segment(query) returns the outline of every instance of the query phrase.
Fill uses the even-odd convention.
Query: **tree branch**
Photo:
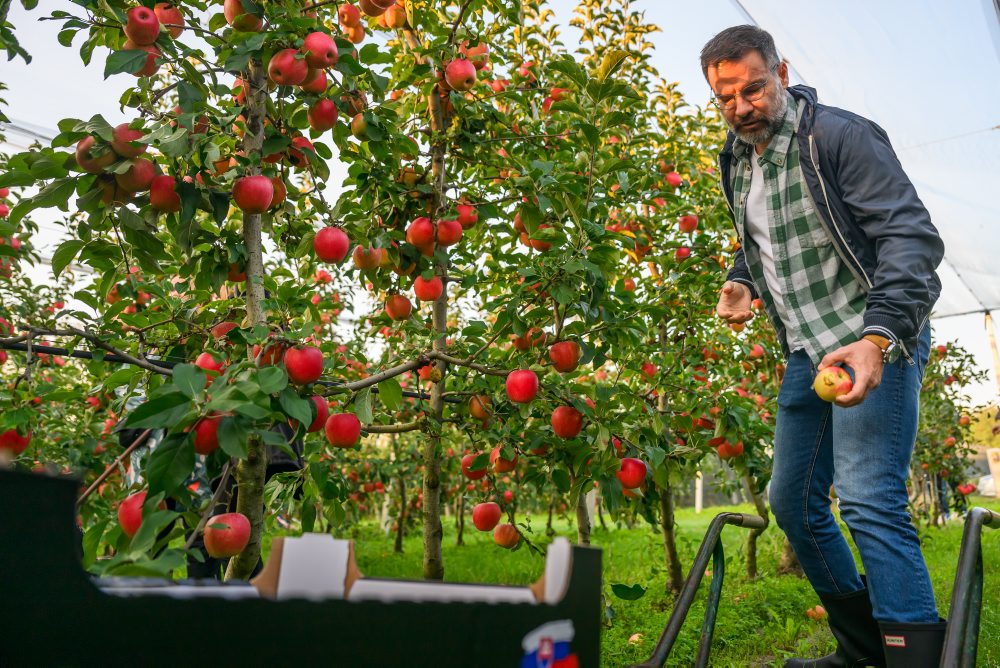
[[[393,434],[414,431],[420,429],[422,422],[418,420],[412,422],[387,425],[368,425],[363,427],[363,430],[370,433],[384,433]]]
[[[83,503],[117,468],[135,449],[142,445],[151,433],[152,429],[150,428],[141,433],[132,443],[129,447],[118,456],[112,464],[108,466],[88,488],[81,494],[76,503],[78,509]]]
[[[154,364],[143,358],[133,356],[107,343],[94,334],[74,327],[64,329],[50,330],[33,327],[29,329],[34,334],[39,334],[47,336],[72,336],[86,339],[98,347],[119,357],[125,362],[164,375],[173,376],[172,369]]]

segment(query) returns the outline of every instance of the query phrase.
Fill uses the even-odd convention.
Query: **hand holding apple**
[[[717,315],[730,324],[745,323],[754,317],[751,307],[752,298],[750,290],[746,285],[732,281],[726,281],[720,290],[720,297],[716,309]]]
[[[883,366],[881,349],[872,342],[863,339],[837,349],[824,356],[817,369],[821,372],[831,366],[838,366],[853,371],[853,387],[847,388],[846,392],[840,391],[830,399],[825,399],[845,408],[862,403],[870,391],[878,387],[881,381]]]

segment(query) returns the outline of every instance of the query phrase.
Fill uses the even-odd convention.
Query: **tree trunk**
[[[578,535],[578,544],[585,545],[590,545],[591,525],[586,492],[581,490],[577,498],[576,508],[576,512]]]
[[[784,539],[782,552],[777,571],[778,574],[792,574],[803,578],[804,573],[787,536]]]
[[[602,530],[606,532],[608,530],[605,519],[603,513],[601,496],[598,492],[595,499],[596,511],[599,521]]]
[[[250,522],[251,532],[248,544],[240,554],[230,560],[226,573],[226,579],[249,579],[260,560],[264,510],[263,494],[267,461],[265,446],[261,439],[254,437],[248,440],[248,457],[238,463],[235,471],[237,484],[237,511],[245,515]],[[251,328],[260,325],[266,325],[266,315],[262,309],[264,294],[262,279],[263,273],[262,227],[260,214],[243,214],[243,237],[248,256],[245,287],[247,317],[245,325]],[[251,61],[245,74],[247,131],[243,138],[242,147],[247,156],[258,154],[263,144],[264,122],[266,113],[264,72],[260,61]],[[247,175],[260,174],[260,167],[252,167]]]
[[[666,486],[660,488],[661,508],[661,526],[664,544],[665,557],[668,573],[666,589],[675,595],[679,593],[683,584],[683,575],[681,565],[676,546],[676,540],[674,510],[674,503],[671,486],[668,481]]]
[[[397,521],[397,529],[394,546],[394,553],[403,553],[403,542],[406,520],[407,522],[407,496],[405,478],[401,473],[397,478],[400,496],[400,509]],[[398,447],[394,442],[394,448]]]
[[[764,528],[758,529],[751,529],[748,534],[746,545],[747,575],[748,579],[753,580],[758,577],[757,556],[757,538],[766,528],[769,523],[769,515],[767,507],[762,497],[758,494],[754,492],[752,482],[748,473],[744,473],[743,480],[748,494],[752,500],[759,516],[763,518],[766,524]]]
[[[464,532],[464,515],[465,499],[464,495],[459,494],[456,506],[456,523],[457,533],[456,546],[464,546],[463,534]]]
[[[546,525],[545,534],[547,537],[551,537],[555,535],[555,531],[552,526],[554,510],[557,502],[558,497],[554,494],[550,499],[550,500]]]

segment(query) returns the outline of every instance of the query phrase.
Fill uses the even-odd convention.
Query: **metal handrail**
[[[700,667],[707,666],[724,576],[724,556],[723,545],[720,539],[723,528],[728,524],[754,529],[765,529],[768,521],[757,515],[727,512],[718,514],[711,522],[666,625],[650,658],[642,664],[636,664],[631,668],[659,668],[663,666],[677,638],[694,599],[708,563],[709,556],[713,556],[713,571],[695,666]]]
[[[947,626],[940,666],[950,668],[975,668],[983,593],[983,566],[981,544],[982,527],[1000,528],[1000,514],[981,507],[973,507],[967,512],[950,607],[950,619]]]

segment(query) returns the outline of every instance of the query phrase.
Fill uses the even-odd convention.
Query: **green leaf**
[[[612,591],[616,597],[625,600],[632,601],[637,600],[645,594],[646,590],[647,589],[638,584],[630,585],[615,583],[611,585]]]
[[[399,405],[402,400],[402,389],[399,382],[394,378],[389,378],[378,384],[378,393],[381,401],[387,410],[393,410]]]
[[[241,459],[246,458],[248,452],[247,443],[249,436],[248,432],[236,418],[229,416],[225,416],[220,422],[218,431],[218,435],[220,446],[225,453],[232,457]]]
[[[614,49],[606,53],[597,71],[597,77],[601,82],[605,81],[619,69],[625,60],[632,55],[627,51],[618,49]]]
[[[309,426],[315,418],[315,407],[311,399],[305,399],[299,396],[292,388],[286,387],[279,396],[279,402],[283,411],[290,417],[304,425]]]
[[[363,388],[356,396],[354,401],[355,413],[362,424],[367,424],[373,422],[373,413],[372,398],[370,388]]]
[[[205,386],[207,378],[204,372],[196,366],[192,364],[181,364],[174,367],[173,382],[174,386],[182,393],[186,396],[193,399]]]
[[[196,456],[193,446],[193,441],[184,435],[175,435],[164,440],[153,450],[146,465],[145,472],[149,485],[149,496],[162,492],[169,495],[182,485],[193,470]]]
[[[568,492],[571,486],[569,475],[564,469],[557,468],[552,471],[552,479],[558,490],[562,493]]]
[[[258,372],[257,377],[261,392],[265,394],[273,394],[284,390],[288,384],[288,378],[284,369],[276,366],[268,366],[263,368]]]
[[[77,239],[71,239],[62,243],[53,254],[51,264],[54,276],[58,277],[65,268],[73,261],[80,250],[86,243]]]
[[[114,74],[121,73],[133,73],[137,72],[143,68],[146,62],[148,54],[143,50],[128,50],[124,51],[117,51],[110,54],[106,62],[104,74],[105,79]]]
[[[72,177],[63,179],[57,179],[42,188],[34,197],[23,199],[16,205],[10,213],[10,223],[16,225],[31,211],[38,208],[58,207],[64,211],[68,210],[69,199],[76,189],[77,179]]]
[[[189,397],[180,392],[171,391],[149,400],[134,410],[128,417],[125,423],[127,427],[137,428],[141,427],[158,428],[170,427],[177,423],[191,408],[191,401]]]

